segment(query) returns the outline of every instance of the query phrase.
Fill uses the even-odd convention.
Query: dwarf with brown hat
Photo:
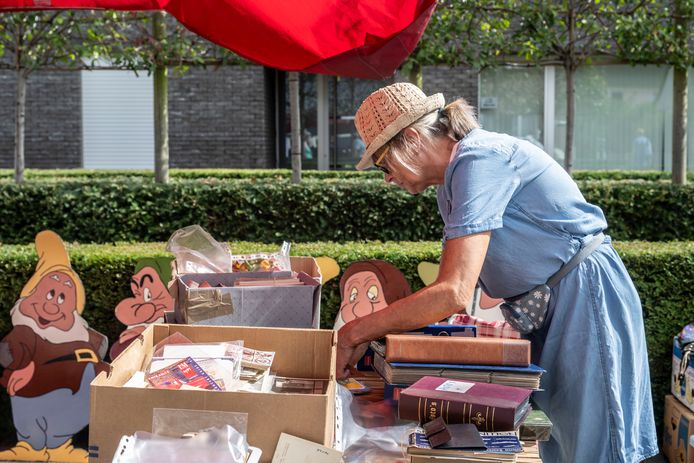
[[[413,330],[468,309],[477,281],[488,296],[513,301],[525,300],[525,305],[502,304],[501,309],[508,323],[534,340],[534,360],[549,373],[543,377],[543,390],[534,393],[534,400],[560,431],[539,448],[544,461],[559,462],[609,461],[640,462],[658,453],[648,371],[648,361],[640,300],[623,262],[602,232],[608,226],[602,210],[585,199],[574,181],[553,158],[529,141],[480,129],[473,109],[463,98],[446,105],[441,94],[428,95],[410,83],[397,83],[377,90],[366,98],[355,115],[355,125],[366,147],[357,169],[375,166],[383,171],[385,180],[415,194],[436,185],[438,209],[443,221],[443,248],[439,273],[433,283],[374,312],[350,320],[338,331],[337,376],[345,378],[359,357],[358,346],[390,333]],[[594,423],[609,423],[608,430],[594,427]]]
[[[43,231],[36,236],[35,245],[39,259],[34,273],[24,287],[11,312],[13,328],[0,342],[0,363],[4,368],[0,383],[10,395],[13,417],[18,439],[16,446],[0,453],[0,460],[29,461],[54,461],[85,462],[89,459],[86,451],[72,446],[72,436],[88,425],[89,409],[89,384],[99,372],[107,370],[108,366],[103,360],[109,342],[105,336],[89,328],[86,322],[81,316],[85,302],[85,293],[81,280],[72,268],[64,244],[58,235],[50,231]]]

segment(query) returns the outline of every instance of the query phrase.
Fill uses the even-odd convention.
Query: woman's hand
[[[354,365],[349,362],[354,353],[355,347],[343,345],[338,340],[337,349],[337,360],[336,375],[338,380],[347,378],[351,376],[352,372],[352,365]]]
[[[365,349],[359,349],[360,346],[353,344],[350,337],[351,331],[355,325],[356,321],[352,321],[343,326],[338,332],[336,370],[337,379],[346,379],[352,374],[352,370],[360,358],[364,353]]]

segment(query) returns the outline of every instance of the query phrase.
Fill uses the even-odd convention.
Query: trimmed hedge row
[[[70,169],[26,169],[25,178],[30,181],[36,181],[78,179],[115,179],[119,177],[133,177],[153,179],[155,174],[150,170],[110,170]],[[174,180],[183,179],[204,179],[208,178],[227,179],[259,179],[263,178],[286,179],[291,179],[291,170],[285,169],[170,169],[170,178]],[[575,180],[671,180],[671,173],[662,171],[612,170],[576,170],[572,175]],[[322,178],[364,178],[381,179],[384,175],[379,171],[357,171],[353,170],[341,171],[329,171],[303,170],[302,175],[306,179]],[[12,180],[14,173],[11,169],[0,169],[0,181]],[[686,174],[690,180],[694,180],[694,172],[690,171]]]
[[[669,392],[672,338],[686,324],[694,320],[694,308],[691,303],[694,298],[694,242],[649,243],[645,242],[619,242],[616,246],[630,273],[642,299],[656,417],[659,430],[663,413],[663,397]],[[87,298],[84,316],[93,328],[107,335],[112,342],[124,327],[114,318],[113,310],[118,302],[129,295],[129,280],[136,262],[143,257],[166,255],[163,243],[142,244],[86,245],[68,245],[73,266],[84,282]],[[365,243],[361,242],[338,244],[326,242],[294,245],[292,255],[329,256],[335,258],[343,269],[354,261],[368,259],[385,259],[401,269],[415,290],[423,286],[415,270],[420,261],[437,262],[440,256],[440,242],[379,242]],[[0,247],[0,267],[4,277],[0,283],[0,299],[5,301],[5,310],[0,316],[0,333],[5,333],[10,329],[9,310],[33,271],[37,259],[32,245]],[[339,277],[326,283],[322,292],[321,327],[330,328],[339,307]],[[11,435],[12,431],[7,396],[3,392],[0,407],[0,435]],[[231,243],[232,251],[240,253],[276,250],[276,245],[239,242]]]
[[[364,179],[338,179],[308,180],[297,185],[285,180],[183,180],[164,185],[132,177],[127,182],[101,180],[29,183],[24,185],[0,184],[0,242],[12,244],[30,243],[37,232],[44,229],[56,230],[66,241],[103,243],[121,241],[166,241],[174,230],[197,222],[218,239],[269,242],[351,241],[356,240],[439,240],[442,224],[436,204],[435,189],[430,189],[420,195],[413,196],[398,188],[381,181]],[[608,219],[610,235],[619,240],[641,239],[650,241],[694,240],[694,185],[676,186],[668,182],[630,181],[580,181],[579,186],[588,200],[602,207]]]

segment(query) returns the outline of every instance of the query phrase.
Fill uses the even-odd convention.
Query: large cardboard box
[[[89,441],[90,463],[111,461],[120,437],[139,431],[152,431],[153,408],[165,408],[241,412],[248,413],[248,443],[263,451],[261,462],[270,462],[280,435],[283,432],[328,446],[333,444],[335,428],[335,356],[336,334],[331,330],[242,327],[217,327],[161,324],[148,327],[142,335],[142,342],[135,341],[113,362],[110,374],[102,373],[91,382]],[[271,369],[281,376],[329,380],[325,394],[293,394],[146,389],[121,387],[136,371],[145,369],[151,358],[154,345],[177,331],[195,342],[211,342],[243,340],[244,345],[254,349],[277,352]]]
[[[694,355],[690,356],[688,363],[685,370],[683,379],[680,381],[679,376],[679,372],[683,355],[682,348],[676,335],[673,340],[672,372],[671,377],[671,393],[693,412],[694,410]]]
[[[225,326],[259,326],[272,327],[319,328],[320,320],[320,308],[321,272],[313,257],[291,257],[291,266],[293,271],[298,273],[298,278],[305,284],[296,286],[260,287],[234,287],[233,282],[240,278],[268,278],[289,276],[291,272],[224,273],[186,274],[177,276],[174,285],[176,322],[185,324]],[[188,285],[192,282],[201,283],[206,281],[213,287],[207,288],[192,288]],[[223,287],[216,287],[219,283]]]
[[[671,394],[665,397],[665,413],[663,437],[663,452],[670,463],[694,463],[694,449],[689,446],[689,438],[694,432],[694,413],[689,410]]]

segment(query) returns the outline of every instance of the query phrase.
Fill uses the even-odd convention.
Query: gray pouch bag
[[[505,319],[511,326],[522,334],[528,334],[541,328],[546,321],[550,298],[551,290],[559,281],[598,247],[604,241],[604,233],[599,233],[587,244],[556,272],[545,284],[537,286],[529,291],[513,298],[507,299],[500,305],[500,309]]]

